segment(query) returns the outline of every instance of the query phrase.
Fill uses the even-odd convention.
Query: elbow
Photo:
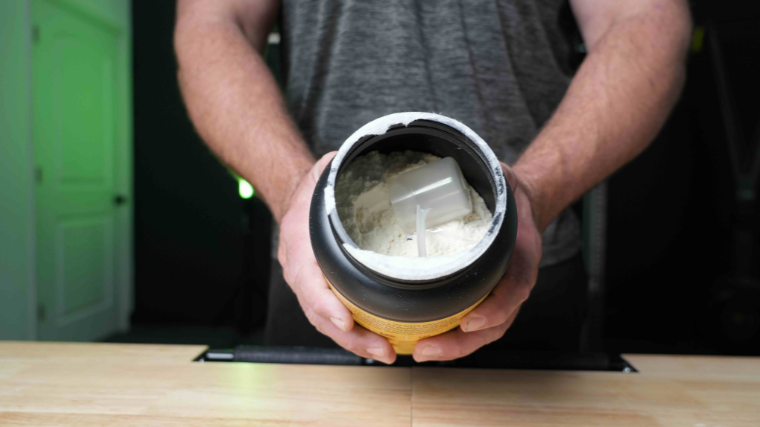
[[[203,34],[198,34],[203,32],[203,22],[197,19],[197,14],[191,9],[185,6],[183,1],[179,1],[177,13],[173,34],[173,48],[177,66],[177,74],[180,84],[182,83],[182,71],[198,60],[203,41]]]
[[[677,57],[680,58],[680,64],[685,66],[685,60],[691,44],[693,29],[693,24],[691,15],[688,4],[682,4],[677,13],[673,23],[674,38]]]
[[[687,0],[651,0],[642,3],[646,5],[643,13],[633,18],[644,25],[647,39],[650,47],[657,51],[660,59],[678,68],[680,73],[685,71],[686,59],[691,43],[693,27],[691,13]]]
[[[178,1],[178,11],[173,33],[173,47],[176,63],[176,71],[177,81],[182,92],[184,94],[186,88],[185,85],[187,70],[192,68],[193,61],[197,61],[199,51],[197,32],[199,28],[199,23],[194,21],[192,17],[182,11],[182,1]]]
[[[182,61],[186,54],[186,50],[192,43],[188,40],[191,38],[192,34],[190,30],[193,26],[192,22],[188,22],[188,17],[178,11],[178,15],[176,19],[173,34],[173,46],[178,65],[181,65]]]
[[[218,8],[210,7],[215,5],[207,1],[189,0],[177,0],[176,18],[173,33],[173,46],[178,66],[181,68],[185,62],[193,60],[199,49],[199,45],[203,43],[214,36],[208,32],[208,22],[217,18],[220,14]]]
[[[174,52],[176,60],[177,67],[176,71],[177,79],[181,89],[183,85],[183,63],[186,55],[184,53],[185,46],[187,46],[187,42],[184,37],[187,37],[175,28],[174,36],[173,40]]]
[[[672,81],[679,92],[685,81],[687,56],[691,45],[693,27],[691,13],[686,0],[676,0],[674,1],[653,1],[646,19],[649,29],[649,39],[658,62],[668,70],[667,74],[671,77]]]
[[[679,6],[671,23],[671,27],[674,50],[675,81],[679,94],[685,82],[686,76],[686,66],[687,56],[691,45],[693,30],[693,24],[691,14],[687,2],[679,2]]]
[[[670,49],[666,50],[670,52],[666,57],[671,58],[665,63],[669,62],[671,70],[671,84],[670,89],[671,99],[674,104],[677,101],[685,84],[687,71],[687,57],[691,44],[693,28],[692,19],[688,4],[680,2],[675,2],[677,6],[674,11],[666,20],[662,21],[663,32],[669,40]]]

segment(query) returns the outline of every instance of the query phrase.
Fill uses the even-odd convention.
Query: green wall
[[[33,281],[33,230],[34,222],[33,211],[34,195],[31,179],[30,160],[32,156],[30,138],[30,94],[29,19],[26,0],[0,1],[0,85],[0,339],[12,339],[17,340],[34,338],[33,326],[29,320],[30,294]]]

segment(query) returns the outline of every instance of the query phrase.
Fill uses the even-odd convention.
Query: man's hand
[[[287,211],[281,221],[279,242],[278,257],[283,269],[285,279],[298,298],[299,303],[311,324],[320,332],[329,337],[342,347],[360,356],[377,360],[390,364],[396,360],[396,354],[388,340],[355,324],[350,312],[331,291],[313,254],[309,232],[309,214],[311,199],[317,182],[323,170],[334,156],[335,151],[322,157],[304,177],[294,192]]]
[[[502,163],[502,169],[513,191],[518,215],[518,226],[515,246],[513,254],[505,274],[487,298],[477,307],[461,320],[460,327],[441,335],[425,339],[417,343],[414,352],[414,359],[419,362],[434,360],[450,360],[466,356],[481,347],[502,337],[512,324],[518,313],[521,305],[528,297],[536,282],[542,251],[542,242],[541,235],[536,225],[539,221],[533,210],[529,196],[530,191],[525,182],[521,181],[510,167]]]

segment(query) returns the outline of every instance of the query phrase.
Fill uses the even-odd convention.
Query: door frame
[[[29,228],[31,247],[29,251],[29,268],[27,328],[27,339],[36,340],[38,333],[38,310],[36,274],[37,270],[36,255],[36,210],[35,201],[36,183],[34,178],[35,160],[33,140],[32,99],[32,62],[33,34],[31,8],[31,1],[45,1],[56,4],[80,15],[105,23],[119,31],[117,63],[117,104],[115,124],[118,137],[115,152],[114,187],[117,194],[125,195],[128,202],[115,210],[114,251],[114,278],[116,305],[118,313],[118,330],[124,331],[129,329],[131,313],[133,309],[134,269],[133,258],[133,213],[134,209],[133,180],[133,144],[131,22],[131,0],[24,0],[25,11],[24,22],[27,37],[23,38],[26,46],[26,74],[29,81],[25,107],[29,114],[27,143],[29,180],[28,199],[30,203],[29,211],[31,224]]]
[[[0,101],[0,169],[0,255],[0,312],[0,339],[35,339],[37,330],[35,282],[36,268],[34,261],[35,252],[34,183],[32,140],[31,81],[31,20],[29,2],[5,2],[0,5],[0,25],[3,29],[0,50],[0,59],[3,65],[0,71],[0,91],[4,94]]]

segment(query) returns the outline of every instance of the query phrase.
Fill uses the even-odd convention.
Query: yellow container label
[[[331,289],[338,298],[351,312],[355,321],[365,328],[377,334],[387,338],[398,355],[411,355],[418,340],[444,333],[458,326],[462,318],[484,300],[487,295],[470,307],[457,314],[438,320],[426,322],[412,323],[400,322],[384,319],[371,314],[354,305],[335,289],[328,281]]]

